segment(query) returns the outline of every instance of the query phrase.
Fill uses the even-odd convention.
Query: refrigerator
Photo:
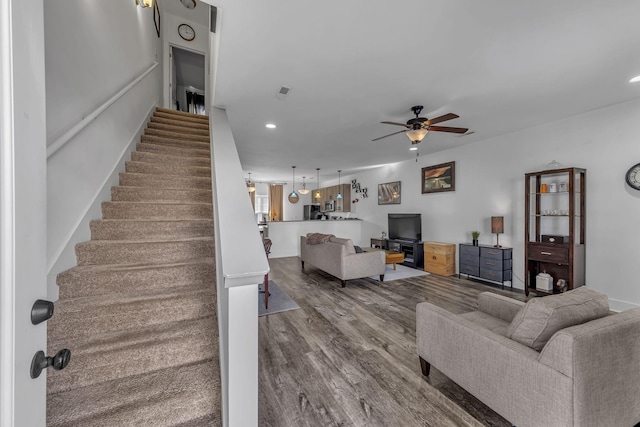
[[[317,215],[315,214],[320,212],[320,205],[318,204],[313,204],[309,205],[304,205],[304,220],[309,220],[316,219]]]

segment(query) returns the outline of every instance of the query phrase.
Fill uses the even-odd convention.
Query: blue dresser
[[[485,245],[474,246],[470,244],[459,244],[459,277],[463,274],[473,278],[501,285],[504,289],[504,282],[509,282],[512,288],[512,248],[504,247],[497,247]]]

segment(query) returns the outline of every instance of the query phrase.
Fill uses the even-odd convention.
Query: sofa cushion
[[[325,243],[329,241],[335,235],[331,234],[313,233],[308,233],[306,236],[306,243],[309,245],[313,245]]]
[[[461,317],[471,322],[495,333],[502,336],[506,336],[509,325],[509,322],[503,320],[480,311],[475,311],[471,312],[465,313],[458,315]]]
[[[608,298],[604,295],[589,288],[582,287],[561,294],[531,299],[525,305],[516,315],[508,328],[507,337],[515,341],[539,351],[543,348],[549,339],[559,330],[572,326],[581,324],[607,315],[609,311]]]
[[[356,253],[354,245],[352,240],[351,239],[347,239],[335,237],[332,237],[328,240],[331,242],[340,244],[345,245],[346,251],[347,249],[347,254],[354,254]]]

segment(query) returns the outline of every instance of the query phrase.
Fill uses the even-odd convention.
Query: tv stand
[[[423,268],[424,263],[423,254],[423,244],[419,241],[395,239],[388,239],[386,242],[386,249],[393,252],[403,252],[405,260],[402,264],[403,265],[414,268]]]

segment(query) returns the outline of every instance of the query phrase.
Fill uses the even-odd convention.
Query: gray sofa
[[[332,275],[341,280],[342,287],[345,287],[347,280],[372,276],[376,275],[380,275],[380,281],[384,281],[385,263],[385,252],[381,251],[356,253],[354,245],[351,239],[346,239],[334,237],[329,238],[325,243],[315,244],[307,244],[307,236],[300,236],[300,247],[302,267],[304,269],[305,262],[310,264]]]
[[[612,314],[608,310],[608,302],[602,308],[602,300],[595,292],[584,287],[564,294],[531,299],[527,304],[491,293],[480,293],[478,311],[457,315],[428,303],[417,304],[417,348],[423,374],[428,375],[432,365],[516,426],[563,426],[633,426],[640,421],[640,308]]]

